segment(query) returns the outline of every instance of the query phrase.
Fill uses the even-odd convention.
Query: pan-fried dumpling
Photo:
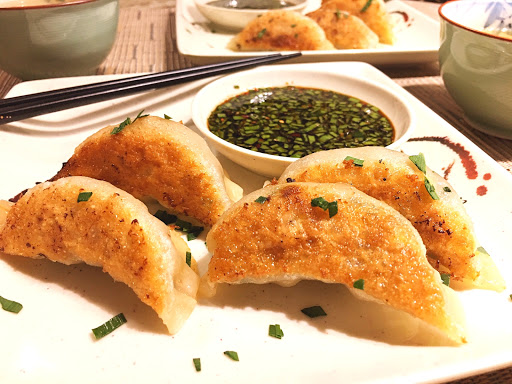
[[[228,48],[238,51],[272,51],[276,50],[280,51],[299,50],[333,50],[335,46],[327,39],[324,31],[314,20],[297,12],[280,10],[269,11],[248,23],[245,28],[230,41]]]
[[[179,255],[171,240],[168,227],[149,213],[145,205],[134,197],[106,182],[78,176],[40,184],[31,189],[15,204],[4,202],[0,206],[0,252],[34,258],[44,257],[67,265],[83,262],[90,265],[99,266],[116,280],[127,284],[144,303],[152,307],[161,318],[171,334],[175,334],[187,319],[195,306],[199,277],[186,263],[184,255]]]
[[[372,30],[379,36],[379,42],[386,44],[393,44],[395,40],[392,23],[389,15],[387,11],[383,0],[325,0],[322,2],[321,9],[330,10],[334,12],[339,11],[346,11],[359,18]]]
[[[455,342],[465,342],[465,334],[459,301],[455,292],[443,284],[439,273],[428,263],[421,238],[410,222],[389,206],[344,183],[289,183],[271,185],[247,195],[232,206],[212,228],[207,237],[208,248],[212,255],[204,285],[214,288],[217,283],[264,283],[277,282],[288,286],[302,279],[315,279],[331,283],[342,283],[350,287],[358,286],[368,295],[397,309],[405,311],[442,331]]]
[[[70,176],[84,176],[107,181],[142,200],[150,198],[155,200],[165,207],[195,218],[208,225],[212,225],[235,199],[241,198],[241,189],[225,178],[222,167],[207,145],[203,138],[182,124],[169,120],[153,116],[139,117],[116,134],[113,126],[106,127],[92,135],[79,145],[72,156],[52,180]]]
[[[353,15],[348,12],[338,10],[334,11],[331,9],[320,8],[315,11],[309,13],[306,15],[316,21],[323,29],[329,41],[331,41],[336,49],[368,49],[377,47],[379,40],[378,36],[358,17]]]
[[[319,182],[342,182],[351,184],[365,193],[386,203],[397,210],[408,219],[418,231],[426,246],[428,256],[434,259],[433,266],[447,268],[455,280],[462,280],[474,287],[502,291],[505,287],[504,281],[490,256],[478,251],[478,242],[475,235],[472,222],[465,209],[460,198],[446,180],[426,167],[426,174],[404,153],[380,147],[363,147],[365,148],[341,149],[318,152],[304,157],[291,164],[281,175],[279,182],[284,183],[290,178],[296,181]],[[439,199],[434,199],[426,189],[425,178],[435,188],[435,192]],[[363,160],[363,165],[358,165],[352,158]]]

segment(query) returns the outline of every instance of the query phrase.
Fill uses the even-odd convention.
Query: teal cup
[[[443,4],[439,10],[441,22],[441,40],[439,54],[440,72],[446,88],[455,101],[463,110],[465,119],[473,128],[497,137],[512,139],[512,1],[472,0],[455,0]]]
[[[0,69],[23,80],[87,75],[94,74],[96,69],[105,59],[111,50],[116,36],[119,13],[119,0],[89,0],[53,3],[49,0],[33,0],[34,4],[24,2],[24,0],[3,2],[0,0]],[[37,5],[36,1],[40,1],[42,5]]]

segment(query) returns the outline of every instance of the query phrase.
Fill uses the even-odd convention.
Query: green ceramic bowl
[[[117,29],[119,9],[119,0],[80,0],[72,2],[57,2],[50,0],[40,0],[44,5],[23,5],[27,0],[9,1],[7,2],[0,0],[0,69],[5,71],[23,80],[57,77],[75,76],[93,74],[96,69],[107,56],[113,46]]]
[[[512,34],[511,24],[512,20],[512,0],[495,1],[491,0],[455,0],[443,4],[439,10],[441,21],[441,43],[439,51],[439,57],[441,76],[448,91],[459,106],[463,109],[466,121],[474,128],[497,137],[512,139]],[[495,34],[499,30],[507,37],[500,37]]]

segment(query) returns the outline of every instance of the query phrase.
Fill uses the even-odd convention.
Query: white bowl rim
[[[53,3],[36,5],[18,6],[12,6],[4,7],[0,2],[0,11],[21,11],[39,9],[46,9],[66,7],[76,5],[86,4],[90,3],[99,2],[102,0],[71,0],[61,3]]]
[[[306,6],[308,0],[295,0],[298,2],[291,6],[281,8],[277,9],[269,9],[265,8],[259,9],[250,9],[230,8],[218,7],[207,4],[210,0],[194,0],[195,4],[205,9],[212,10],[218,12],[238,14],[242,14],[241,13],[258,15],[264,12],[275,10],[286,10],[291,11],[302,8]]]
[[[192,105],[192,117],[194,124],[200,132],[210,139],[222,146],[229,148],[235,151],[261,159],[270,160],[282,163],[289,163],[297,160],[298,158],[292,157],[272,155],[261,152],[253,151],[233,144],[215,135],[208,128],[206,123],[199,124],[196,120],[199,114],[199,104],[200,96],[219,81],[225,80],[251,72],[265,72],[275,70],[283,70],[287,72],[296,71],[318,72],[319,71],[311,68],[300,68],[295,64],[278,65],[264,66],[223,76],[206,85],[195,95]],[[331,72],[323,72],[321,73],[328,74],[357,81],[364,85],[378,89],[382,92],[388,94],[397,99],[406,111],[409,119],[409,123],[403,136],[385,148],[394,148],[407,141],[410,137],[415,125],[415,118],[411,108],[403,99],[389,92],[386,88],[375,82],[369,81],[358,77]],[[239,93],[244,92],[241,89]]]
[[[479,35],[484,36],[502,41],[510,42],[512,45],[512,39],[500,36],[487,32],[469,27],[460,23],[454,21],[447,16],[443,13],[444,9],[454,3],[458,3],[462,1],[470,1],[466,0],[451,0],[444,3],[439,7],[438,12],[439,16],[445,21],[451,24],[460,28]],[[488,3],[490,0],[478,0],[475,2],[484,3]]]

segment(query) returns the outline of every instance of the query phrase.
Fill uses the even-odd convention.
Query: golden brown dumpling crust
[[[229,48],[238,51],[272,51],[309,50],[331,50],[335,48],[326,38],[325,33],[319,25],[310,18],[297,12],[280,10],[266,12],[261,16],[249,22],[245,28],[230,41]]]
[[[70,176],[86,176],[107,181],[140,199],[153,198],[166,207],[193,217],[208,225],[212,225],[231,203],[225,188],[223,171],[219,162],[201,137],[180,123],[152,116],[148,116],[137,119],[117,134],[111,134],[113,126],[106,127],[91,136],[78,146],[72,156],[52,180]]]
[[[176,333],[193,310],[199,281],[198,276],[187,266],[184,258],[179,256],[171,240],[168,227],[149,213],[145,205],[134,197],[106,182],[84,177],[69,177],[53,182],[42,183],[29,190],[15,205],[1,206],[4,225],[0,229],[0,252],[34,258],[44,257],[67,265],[82,262],[95,266],[99,266],[116,280],[127,284],[143,302],[152,307],[162,319],[172,334]],[[77,202],[80,192],[93,192],[88,201]]]
[[[335,12],[338,10],[341,11],[346,11],[353,15],[358,17],[373,31],[377,34],[381,43],[388,44],[393,44],[395,40],[392,23],[389,15],[385,7],[384,1],[380,0],[324,0],[322,3],[321,8]]]
[[[367,194],[390,205],[407,218],[417,230],[426,246],[428,255],[436,260],[450,271],[455,279],[466,279],[478,281],[485,268],[492,270],[485,274],[496,276],[492,281],[481,281],[476,283],[482,287],[500,290],[504,288],[503,281],[490,257],[480,259],[476,262],[475,255],[478,245],[471,220],[464,208],[461,200],[452,187],[440,176],[428,169],[427,177],[434,186],[440,200],[433,200],[425,186],[425,176],[405,153],[378,147],[364,147],[366,148],[343,149],[319,152],[305,157],[291,164],[283,173],[278,182],[285,183],[287,178],[303,182],[342,182],[350,184]],[[347,156],[364,160],[363,166],[356,166],[352,160],[345,160]]]
[[[463,333],[457,320],[453,319],[445,297],[447,287],[443,287],[438,273],[430,266],[425,255],[425,249],[417,232],[407,220],[387,205],[345,184],[290,183],[269,186],[247,196],[231,207],[210,232],[207,238],[208,247],[213,255],[208,268],[208,278],[211,283],[260,283],[293,281],[299,279],[316,279],[326,282],[342,283],[351,287],[359,279],[364,279],[364,292],[394,307],[408,312],[439,328],[459,342],[463,339]],[[312,206],[312,199],[322,197],[329,202],[337,201],[339,211],[332,217],[321,208]],[[255,201],[260,195],[267,199],[262,203]]]
[[[313,12],[306,14],[318,23],[325,32],[328,39],[332,42],[336,49],[368,49],[377,47],[379,40],[378,36],[359,18],[345,11],[321,8]]]

